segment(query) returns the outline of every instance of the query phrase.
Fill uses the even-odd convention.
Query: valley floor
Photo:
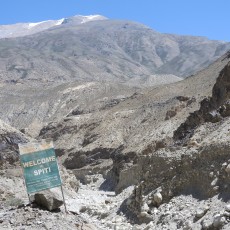
[[[64,188],[68,213],[66,214],[63,205],[59,211],[50,212],[33,205],[31,206],[22,204],[28,204],[28,201],[22,179],[18,177],[13,178],[15,171],[3,171],[2,169],[0,182],[1,188],[0,226],[0,229],[24,230],[35,229],[43,230],[44,229],[60,229],[64,230],[73,229],[96,230],[94,229],[108,230],[112,229],[117,230],[149,230],[153,229],[166,230],[175,230],[179,229],[184,230],[195,229],[199,230],[204,229],[230,229],[230,205],[226,205],[225,201],[217,196],[204,200],[199,200],[189,195],[184,195],[176,196],[167,203],[162,204],[159,208],[154,208],[151,214],[151,219],[146,220],[146,223],[138,224],[125,207],[125,203],[128,197],[132,194],[133,186],[127,188],[121,193],[117,195],[113,192],[109,191],[104,191],[99,189],[104,180],[101,174],[93,175],[90,183],[86,185],[80,184],[80,189],[76,192]],[[55,187],[54,191],[60,194],[60,189]]]

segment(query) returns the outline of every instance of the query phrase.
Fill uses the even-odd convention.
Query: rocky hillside
[[[207,68],[195,75],[177,83],[138,91],[122,97],[113,98],[113,88],[107,88],[110,96],[101,103],[94,103],[102,100],[98,98],[93,102],[88,101],[89,107],[78,106],[62,118],[50,123],[42,129],[38,138],[53,138],[60,164],[64,165],[68,170],[63,169],[62,174],[65,179],[64,191],[67,198],[67,207],[70,212],[64,220],[61,214],[64,210],[55,215],[42,210],[36,205],[28,208],[23,206],[19,210],[17,205],[26,202],[26,195],[23,189],[21,174],[14,175],[19,169],[17,165],[1,169],[2,204],[3,215],[0,219],[0,226],[18,227],[46,229],[52,226],[68,229],[68,225],[80,230],[83,225],[91,229],[180,229],[229,229],[230,225],[229,190],[230,161],[229,156],[229,105],[230,55],[227,53]],[[48,217],[50,221],[50,225],[43,224]],[[16,196],[15,182],[20,191]],[[19,222],[24,217],[25,225]],[[73,88],[64,89],[73,92]],[[12,163],[4,158],[4,162]],[[56,195],[61,192],[55,190]],[[86,85],[90,88],[95,85]],[[104,93],[99,97],[104,98]],[[11,132],[7,131],[9,137]],[[75,181],[77,177],[79,184]],[[90,221],[91,225],[86,223]]]
[[[137,92],[120,100],[113,99],[106,102],[102,108],[100,104],[94,103],[95,109],[90,111],[80,109],[70,113],[65,117],[49,124],[42,129],[40,133],[40,137],[45,138],[52,137],[58,150],[61,155],[69,156],[65,162],[65,166],[71,169],[80,168],[91,163],[94,164],[98,160],[112,158],[118,154],[120,160],[123,161],[122,155],[126,155],[135,158],[136,154],[149,153],[154,150],[177,142],[178,133],[182,133],[181,128],[193,114],[206,99],[212,95],[213,87],[220,72],[229,61],[228,55],[225,55],[208,68],[191,77],[177,83],[147,90]],[[199,123],[196,126],[188,127],[188,132],[193,130]],[[183,140],[179,135],[179,140]]]
[[[200,102],[200,108],[189,115],[185,121],[174,132],[173,137],[174,141],[154,150],[146,149],[148,155],[144,152],[136,158],[136,163],[127,170],[131,172],[134,171],[139,171],[139,183],[126,203],[128,209],[135,213],[141,221],[147,222],[151,222],[153,218],[151,214],[161,203],[165,203],[161,210],[168,210],[168,214],[166,217],[156,212],[154,223],[155,228],[163,229],[166,223],[171,223],[171,229],[176,229],[178,226],[190,229],[227,229],[230,227],[229,212],[229,207],[228,203],[230,198],[229,194],[230,186],[229,131],[229,93],[230,71],[230,61],[220,73],[213,88],[211,97],[205,98]],[[174,205],[179,203],[183,200],[187,204],[178,209]],[[177,219],[176,215],[182,215],[181,218]],[[202,203],[197,201],[202,199]]]
[[[208,68],[181,82],[138,93],[127,99],[111,107],[88,114],[72,114],[57,123],[51,123],[40,132],[42,138],[52,137],[57,147],[58,156],[62,156],[63,165],[72,171],[82,183],[87,183],[86,174],[90,177],[95,174],[108,171],[101,189],[115,190],[118,194],[129,186],[136,185],[132,195],[123,203],[122,210],[126,210],[127,218],[131,218],[134,214],[140,223],[150,223],[153,229],[178,229],[178,226],[190,229],[219,229],[223,226],[228,230],[229,224],[228,211],[224,213],[226,203],[229,199],[229,158],[228,153],[229,143],[229,115],[228,111],[229,91],[228,86],[230,77],[229,70],[230,66],[228,53]],[[164,215],[167,209],[168,215]]]
[[[139,89],[120,84],[112,83],[84,82],[75,82],[73,83],[67,83],[56,86],[45,88],[47,87],[29,87],[25,85],[3,84],[0,87],[0,116],[4,121],[33,136],[38,135],[41,128],[46,124],[52,121],[57,121],[63,117],[80,114],[91,114],[98,110],[106,111],[106,109],[112,107],[121,102],[129,98],[139,90]]]

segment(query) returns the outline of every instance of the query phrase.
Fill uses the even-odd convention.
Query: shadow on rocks
[[[126,203],[128,199],[125,199],[122,203],[117,212],[118,215],[123,214],[131,224],[138,224],[138,225],[142,223],[140,222],[135,214],[129,210]]]

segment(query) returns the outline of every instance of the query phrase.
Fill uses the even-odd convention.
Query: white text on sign
[[[56,161],[55,156],[50,156],[52,157],[43,158],[31,161],[25,162],[23,163],[23,167],[26,168],[26,167],[30,167],[46,163],[53,161]]]
[[[34,175],[36,176],[41,174],[45,174],[51,172],[51,170],[49,166],[48,168],[38,169],[39,170],[34,170]]]

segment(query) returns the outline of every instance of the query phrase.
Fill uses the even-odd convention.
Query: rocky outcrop
[[[230,63],[228,63],[220,73],[215,85],[214,85],[212,93],[212,97],[203,99],[200,104],[200,109],[190,114],[186,121],[180,125],[178,129],[174,133],[174,141],[180,144],[185,144],[188,140],[194,133],[194,130],[200,125],[206,122],[211,122],[215,123],[226,117],[230,115]]]
[[[63,165],[68,169],[75,169],[83,167],[87,165],[94,165],[99,164],[101,159],[107,159],[111,158],[111,155],[114,151],[114,149],[98,148],[97,148],[90,151],[82,151],[76,152],[69,154],[68,158],[64,161]]]
[[[18,146],[17,148],[18,143],[25,143],[29,141],[29,138],[19,131],[10,126],[5,123],[1,121],[0,122],[0,166],[7,163],[12,164],[18,161],[19,159]]]

